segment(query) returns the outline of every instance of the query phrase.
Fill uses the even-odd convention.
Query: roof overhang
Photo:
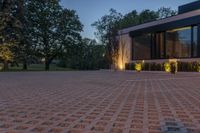
[[[200,9],[198,10],[197,10],[189,12],[182,14],[181,14],[167,18],[155,21],[150,22],[135,26],[123,29],[119,31],[119,33],[120,35],[125,34],[131,34],[129,35],[133,36],[144,33],[149,32],[156,32],[168,30],[175,28],[179,28],[185,26],[189,26],[194,25],[200,23]]]

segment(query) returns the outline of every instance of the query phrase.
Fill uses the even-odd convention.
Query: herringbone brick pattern
[[[172,75],[163,73],[149,73],[117,72],[101,71],[91,72],[57,72],[15,73],[0,73],[0,133],[200,133],[200,74],[194,73],[180,73],[176,75]]]

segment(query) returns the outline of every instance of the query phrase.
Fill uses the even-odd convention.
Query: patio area
[[[200,133],[200,73],[180,73],[173,75],[160,72],[144,72],[140,73],[128,72],[115,72],[103,71],[69,72],[32,72],[0,73],[0,133]]]

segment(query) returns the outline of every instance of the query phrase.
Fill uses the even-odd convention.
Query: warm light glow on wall
[[[119,55],[118,56],[118,61],[117,66],[118,64],[118,69],[123,70],[125,69],[125,64],[124,59],[123,55],[124,56],[122,53],[121,51],[120,53],[121,49],[120,47]]]
[[[124,68],[124,64],[122,60],[121,61],[122,55],[120,53],[118,56],[117,66],[119,70],[123,70]]]
[[[119,36],[119,45],[118,54],[117,59],[118,57],[116,64],[119,70],[125,70],[125,64],[131,61],[131,51],[130,51],[132,44],[132,40],[129,35],[130,34],[125,34],[127,35],[123,35]]]
[[[121,62],[119,65],[119,69],[122,70],[124,69],[123,64]]]

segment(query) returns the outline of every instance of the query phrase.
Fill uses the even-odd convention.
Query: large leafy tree
[[[169,7],[163,7],[159,8],[157,12],[159,17],[159,19],[167,18],[168,17],[173,16],[177,14],[177,11],[172,9]]]
[[[28,5],[30,0],[18,0],[17,3],[17,9],[15,14],[16,18],[20,21],[21,25],[21,28],[17,30],[19,37],[19,42],[17,46],[16,46],[14,50],[15,56],[14,60],[16,61],[14,62],[19,62],[23,63],[23,69],[26,70],[27,68],[28,62],[30,62],[33,58],[34,55],[36,51],[33,50],[35,50],[34,47],[35,46],[32,39],[32,35],[30,33],[33,31],[32,23],[29,19],[29,10],[28,12],[27,7]]]
[[[139,24],[139,16],[137,11],[135,10],[132,11],[128,13],[123,16],[123,19],[120,20],[120,28],[124,28]]]
[[[63,67],[69,67],[74,69],[89,70],[100,69],[107,68],[107,64],[105,58],[105,45],[100,44],[95,41],[97,40],[93,40],[88,38],[83,38],[79,44],[75,45],[73,45],[70,49],[70,56],[68,55],[67,57],[63,56],[62,57],[62,61],[61,59],[59,65]]]
[[[65,51],[67,51],[66,49],[69,44],[72,43],[76,42],[80,37],[80,33],[82,30],[82,25],[75,11],[66,9],[63,9],[59,4],[59,0],[36,0],[32,1],[29,1],[27,6],[29,14],[28,19],[30,20],[32,29],[31,33],[32,39],[35,44],[36,48],[38,49],[39,55],[40,57],[45,59],[45,70],[49,70],[50,63],[60,54]]]
[[[109,63],[110,64],[112,64],[113,60],[112,56],[115,50],[118,49],[116,44],[116,40],[115,37],[116,37],[118,32],[119,22],[122,18],[122,14],[117,12],[116,10],[112,9],[110,9],[109,14],[105,15],[100,19],[92,24],[92,26],[96,28],[97,32],[95,32],[95,33],[97,37],[100,41],[100,42],[106,46],[106,56]]]
[[[75,11],[73,10],[64,9],[62,12],[61,19],[59,23],[58,31],[59,37],[59,42],[61,43],[60,48],[60,50],[62,50],[61,56],[64,56],[68,58],[72,56],[73,56],[73,49],[77,47],[76,51],[78,54],[78,48],[81,41],[81,38],[80,33],[82,30],[83,26],[79,20],[79,18]]]
[[[105,45],[102,45],[96,42],[96,40],[88,39],[89,38],[85,38],[82,40],[82,44],[84,47],[84,51],[82,53],[83,57],[82,55],[83,65],[83,69],[99,69],[104,68],[106,67],[105,56]]]
[[[0,59],[4,64],[4,70],[8,70],[8,63],[13,60],[14,56],[13,52],[13,48],[17,45],[19,36],[17,31],[21,28],[21,24],[18,20],[15,15],[16,12],[17,2],[16,0],[1,0],[0,5],[0,52]]]
[[[152,11],[147,9],[148,10],[144,10],[139,14],[139,18],[137,19],[139,19],[139,23],[137,24],[142,24],[143,23],[155,20],[158,18],[158,15],[156,11]]]

